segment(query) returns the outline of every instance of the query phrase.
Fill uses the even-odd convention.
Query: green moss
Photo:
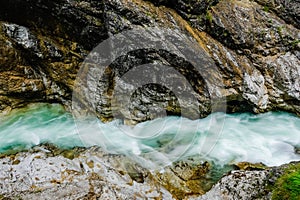
[[[206,14],[206,19],[210,22],[208,23],[212,23],[213,17],[210,11],[208,10]]]
[[[284,174],[276,181],[273,191],[272,200],[283,200],[281,199],[290,200],[300,200],[300,164],[296,164],[298,165],[293,165],[287,169],[286,169]]]
[[[269,8],[270,9],[266,4],[263,8],[263,9],[265,12],[269,12]]]
[[[300,42],[300,40],[297,39],[293,41],[289,44],[293,47],[291,48],[295,48]]]
[[[282,26],[278,26],[277,29],[280,34],[282,32],[284,27]]]
[[[278,26],[277,29],[277,31],[280,37],[283,38],[283,31],[285,27],[283,26]]]

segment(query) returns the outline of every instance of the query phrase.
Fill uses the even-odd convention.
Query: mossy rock
[[[235,168],[239,170],[264,170],[268,168],[267,166],[262,163],[256,163],[244,162],[241,162],[237,163],[233,165],[234,167]]]
[[[272,200],[283,200],[281,199],[290,200],[300,200],[300,163],[297,164],[293,165],[292,165],[286,169],[284,173],[276,182],[274,186],[272,198]]]

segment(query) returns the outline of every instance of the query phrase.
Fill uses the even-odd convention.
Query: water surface
[[[300,160],[300,155],[295,153],[295,147],[300,147],[300,118],[288,113],[280,112],[273,112],[256,115],[247,113],[237,114],[214,113],[204,119],[194,120],[178,117],[167,117],[138,124],[134,127],[124,125],[119,119],[106,124],[94,119],[82,120],[74,120],[71,114],[64,111],[63,106],[56,104],[35,104],[25,108],[16,110],[9,115],[0,117],[0,152],[6,152],[12,150],[23,150],[42,143],[52,143],[63,148],[71,148],[77,146],[86,146],[99,145],[109,152],[128,155],[143,165],[150,167],[164,166],[178,159],[190,156],[197,156],[221,165],[243,161],[254,162],[261,162],[270,166],[279,165],[293,161]],[[213,126],[218,126],[217,133],[212,134]]]

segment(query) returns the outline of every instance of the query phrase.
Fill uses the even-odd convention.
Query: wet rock
[[[1,79],[0,110],[4,112],[14,108],[23,106],[30,102],[60,102],[70,109],[72,98],[72,92],[78,87],[74,86],[78,71],[89,52],[100,43],[109,37],[125,31],[134,30],[148,29],[147,39],[144,43],[157,40],[162,28],[172,33],[172,42],[187,39],[194,41],[197,45],[189,50],[201,49],[203,62],[211,59],[209,67],[205,67],[207,63],[200,66],[192,66],[188,59],[180,56],[180,45],[177,43],[177,49],[170,45],[170,41],[160,39],[159,42],[164,50],[143,48],[117,57],[108,67],[103,77],[98,77],[96,72],[88,71],[89,77],[94,81],[81,92],[89,95],[80,94],[75,98],[78,104],[73,105],[76,109],[82,107],[87,109],[83,112],[94,112],[102,121],[109,121],[115,118],[122,118],[128,125],[167,115],[181,115],[194,119],[206,116],[212,112],[225,110],[224,100],[226,100],[227,112],[251,112],[258,113],[274,110],[282,110],[300,114],[299,101],[299,65],[299,15],[297,1],[268,1],[260,0],[208,1],[204,0],[182,1],[155,0],[151,1],[133,0],[89,1],[50,1],[38,2],[27,0],[16,4],[11,2],[0,3],[0,33],[1,51],[0,66]],[[191,87],[178,87],[179,94],[172,88],[164,87],[160,84],[147,84],[137,88],[133,87],[139,82],[124,81],[123,76],[130,72],[134,72],[134,66],[140,66],[149,63],[152,67],[135,77],[147,75],[144,79],[152,79],[151,75],[160,73],[154,70],[160,65],[178,72],[178,76],[168,72],[161,82],[171,84],[176,82],[181,83],[186,79]],[[177,97],[183,94],[192,94],[195,98],[182,100]],[[131,94],[130,105],[124,104],[123,95]],[[207,76],[198,73],[195,67],[201,68],[201,72],[207,70]],[[213,65],[218,72],[209,70]],[[120,94],[118,101],[113,94]],[[211,79],[219,79],[210,85]],[[83,79],[78,85],[85,84]],[[92,58],[102,56],[94,54]],[[96,101],[89,103],[90,98]]]
[[[244,162],[240,162],[236,164],[233,165],[238,169],[241,170],[264,170],[268,168],[267,166],[262,163],[254,163]]]
[[[295,147],[295,152],[296,154],[300,154],[300,148],[299,147]]]
[[[190,158],[192,159],[187,159],[182,161],[178,161],[174,163],[170,167],[166,167],[163,172],[156,174],[155,176],[159,183],[163,185],[172,195],[178,199],[182,199],[187,196],[194,195],[201,195],[208,191],[212,186],[215,183],[210,175],[212,166],[207,162],[199,161],[201,160]]]

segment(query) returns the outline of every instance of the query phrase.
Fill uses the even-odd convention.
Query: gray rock
[[[240,199],[244,200],[249,199],[271,199],[267,194],[264,194],[265,190],[265,184],[267,179],[268,171],[232,171],[230,175],[228,175],[223,178],[207,193],[198,199]]]
[[[110,51],[103,53],[90,55],[91,59],[109,58],[109,54],[115,58],[102,78],[93,70],[88,71],[90,82],[75,99],[76,103],[71,106],[77,109],[83,106],[104,121],[120,118],[130,125],[143,121],[167,115],[182,115],[193,119],[206,116],[215,111],[224,111],[227,105],[227,112],[251,112],[258,113],[274,110],[282,110],[299,114],[299,40],[300,36],[298,24],[299,17],[297,1],[266,1],[262,0],[252,1],[248,0],[220,1],[182,1],[154,0],[150,2],[141,0],[83,1],[51,1],[39,2],[28,0],[17,4],[10,2],[0,3],[0,22],[1,26],[0,35],[1,48],[0,69],[0,84],[3,85],[0,98],[1,111],[23,106],[29,102],[60,102],[70,109],[74,88],[78,89],[77,84],[85,86],[84,80],[78,82],[78,76],[87,77],[79,69],[86,56],[95,47],[109,37],[132,30],[147,42],[154,41],[165,50],[143,48],[119,57],[117,53],[126,52],[126,45],[116,52]],[[176,93],[174,88],[163,87],[163,84],[149,84],[136,88],[137,82],[131,82],[122,78],[127,72],[131,72],[142,80],[154,79],[153,74],[165,74],[161,83],[168,84],[188,82],[178,86]],[[197,49],[202,52],[201,63],[196,66],[191,65],[188,57],[182,57],[182,44],[175,41],[195,41],[188,50],[190,56]],[[134,66],[139,66],[150,63],[152,67],[145,69],[143,73],[134,72]],[[162,72],[155,70],[160,64],[179,73]],[[169,30],[169,40],[158,38],[165,32],[160,29]],[[110,46],[110,49],[127,42],[121,40]],[[178,97],[186,94],[194,96],[181,101]],[[123,96],[132,95],[128,105],[124,100]],[[148,34],[142,34],[140,30],[148,30]],[[115,98],[112,94],[119,94],[119,98]],[[20,18],[13,13],[19,13]],[[217,70],[211,70],[213,65]],[[95,101],[90,103],[90,98]]]
[[[136,164],[135,162],[122,155],[108,154],[97,147],[93,147],[86,149],[82,148],[78,148],[67,150],[62,150],[50,145],[43,145],[34,147],[26,152],[22,152],[10,155],[1,155],[0,160],[0,198],[43,199],[195,199],[202,200],[218,199],[222,200],[231,199],[271,199],[272,193],[271,187],[284,172],[286,168],[297,165],[297,161],[277,167],[261,167],[254,165],[253,170],[234,170],[225,175],[215,184],[211,177],[211,171],[213,166],[196,158],[191,158],[174,163],[170,166],[165,167],[163,171],[149,171]]]
[[[96,148],[90,148],[71,159],[64,157],[60,154],[55,156],[49,156],[48,150],[36,150],[33,152],[26,152],[2,158],[0,162],[1,171],[0,174],[0,195],[11,198],[18,197],[24,199],[92,199],[96,198],[103,199],[136,199],[155,198],[172,199],[172,195],[163,187],[156,183],[151,177],[146,170],[139,167],[130,162],[124,156],[111,155],[107,154]],[[136,179],[140,177],[143,179]]]

